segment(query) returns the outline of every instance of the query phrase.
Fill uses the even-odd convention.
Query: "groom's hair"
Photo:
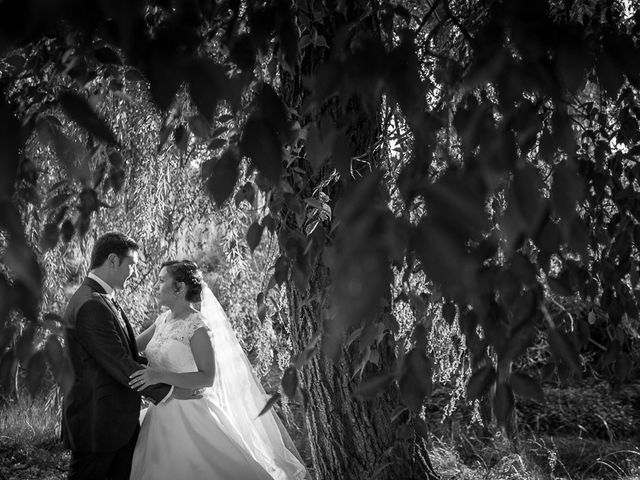
[[[124,259],[131,250],[137,251],[139,249],[139,245],[131,238],[119,232],[110,232],[99,237],[95,243],[92,251],[90,269],[93,269],[102,266],[111,253],[118,255],[120,262]]]

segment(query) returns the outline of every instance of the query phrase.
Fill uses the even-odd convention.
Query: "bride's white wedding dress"
[[[212,314],[206,316],[198,312],[184,319],[174,319],[168,311],[157,317],[155,332],[145,351],[150,365],[180,373],[198,371],[190,347],[190,339],[196,330],[204,326],[208,328],[213,341],[216,364],[214,387],[205,389],[202,399],[182,400],[170,399],[163,403],[149,407],[144,418],[132,461],[131,480],[172,480],[180,478],[215,480],[296,480],[304,478],[306,472],[303,466],[291,452],[290,439],[272,413],[256,418],[266,399],[260,385],[247,378],[253,375],[247,360],[240,348],[217,301],[213,296],[216,308]],[[247,366],[238,371],[238,359],[233,360],[233,354],[240,355]],[[229,353],[229,345],[235,341],[236,350]],[[223,365],[232,360],[236,365]]]

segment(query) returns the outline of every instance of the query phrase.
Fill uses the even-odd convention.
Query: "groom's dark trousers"
[[[134,448],[139,429],[140,394],[131,389],[128,384],[130,374],[139,369],[144,361],[138,354],[133,330],[124,313],[114,301],[108,298],[99,284],[88,277],[71,298],[64,316],[65,326],[65,342],[74,372],[74,382],[64,398],[62,422],[63,443],[72,451],[69,475],[69,480],[128,480]],[[141,393],[155,403],[165,398],[169,392],[170,386],[162,384],[149,387]]]

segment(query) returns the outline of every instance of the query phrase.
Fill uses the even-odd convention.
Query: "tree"
[[[581,375],[580,350],[586,347],[591,329],[588,318],[552,318],[546,305],[551,299],[573,296],[608,312],[602,319],[618,338],[606,346],[622,381],[630,374],[624,322],[638,322],[638,149],[638,13],[617,2],[494,2],[436,1],[425,7],[411,3],[285,2],[224,2],[214,5],[192,2],[129,2],[119,10],[73,2],[52,2],[42,17],[29,18],[29,2],[4,2],[0,7],[4,51],[51,36],[69,39],[72,55],[100,65],[125,63],[148,81],[151,94],[180,145],[183,130],[171,123],[172,103],[183,82],[201,116],[210,121],[220,105],[239,119],[237,132],[222,155],[206,164],[206,185],[216,204],[224,204],[238,181],[241,158],[247,158],[258,173],[254,183],[267,199],[267,209],[247,234],[253,245],[265,228],[278,234],[280,250],[270,287],[286,284],[291,307],[291,331],[300,354],[299,362],[284,373],[283,389],[288,396],[309,395],[312,424],[321,419],[335,391],[344,403],[352,390],[351,374],[363,374],[357,395],[375,398],[372,403],[347,402],[342,406],[359,422],[355,432],[374,431],[348,447],[362,452],[360,465],[348,466],[337,457],[343,445],[328,446],[316,435],[314,460],[321,475],[344,476],[352,466],[361,476],[371,474],[370,459],[386,446],[391,420],[401,422],[398,465],[409,456],[401,453],[423,430],[419,413],[431,381],[431,362],[426,353],[431,329],[430,318],[417,318],[404,338],[387,309],[395,303],[418,298],[440,305],[443,320],[460,324],[473,368],[466,398],[490,397],[499,424],[508,426],[514,406],[514,394],[539,396],[535,380],[512,371],[513,361],[524,353],[538,331],[546,334],[559,376]],[[20,151],[39,114],[3,101],[0,105],[3,162],[3,228],[7,233],[3,290],[15,293],[7,311],[17,306],[35,322],[42,275],[23,233],[12,198],[16,178],[34,184]],[[99,143],[115,151],[121,146],[81,95],[60,94],[55,100]],[[412,153],[401,158],[398,177],[383,169],[390,159],[379,151],[389,124],[381,114],[388,106],[405,136],[396,141]],[[395,299],[391,294],[391,281],[399,270],[407,280]],[[19,71],[39,68],[20,57],[4,56]],[[422,271],[429,284],[415,292],[408,279]],[[5,99],[16,73],[2,78]],[[390,414],[391,397],[398,394],[402,408]],[[328,438],[347,441],[338,424]],[[327,357],[312,356],[317,341]],[[265,73],[258,59],[270,59]],[[336,380],[335,388],[322,383],[327,379]]]

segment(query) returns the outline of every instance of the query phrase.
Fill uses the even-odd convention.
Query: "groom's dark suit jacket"
[[[88,277],[71,298],[64,317],[66,323],[65,332],[66,344],[74,371],[74,383],[64,399],[62,426],[63,441],[66,447],[76,452],[90,453],[115,451],[124,446],[137,432],[141,399],[140,394],[130,388],[128,384],[130,374],[141,368],[140,363],[146,363],[138,353],[134,333],[123,311],[105,295],[104,288]],[[155,402],[162,400],[169,392],[170,386],[159,384],[147,388],[141,393]],[[119,315],[124,321],[124,327],[119,320]]]

